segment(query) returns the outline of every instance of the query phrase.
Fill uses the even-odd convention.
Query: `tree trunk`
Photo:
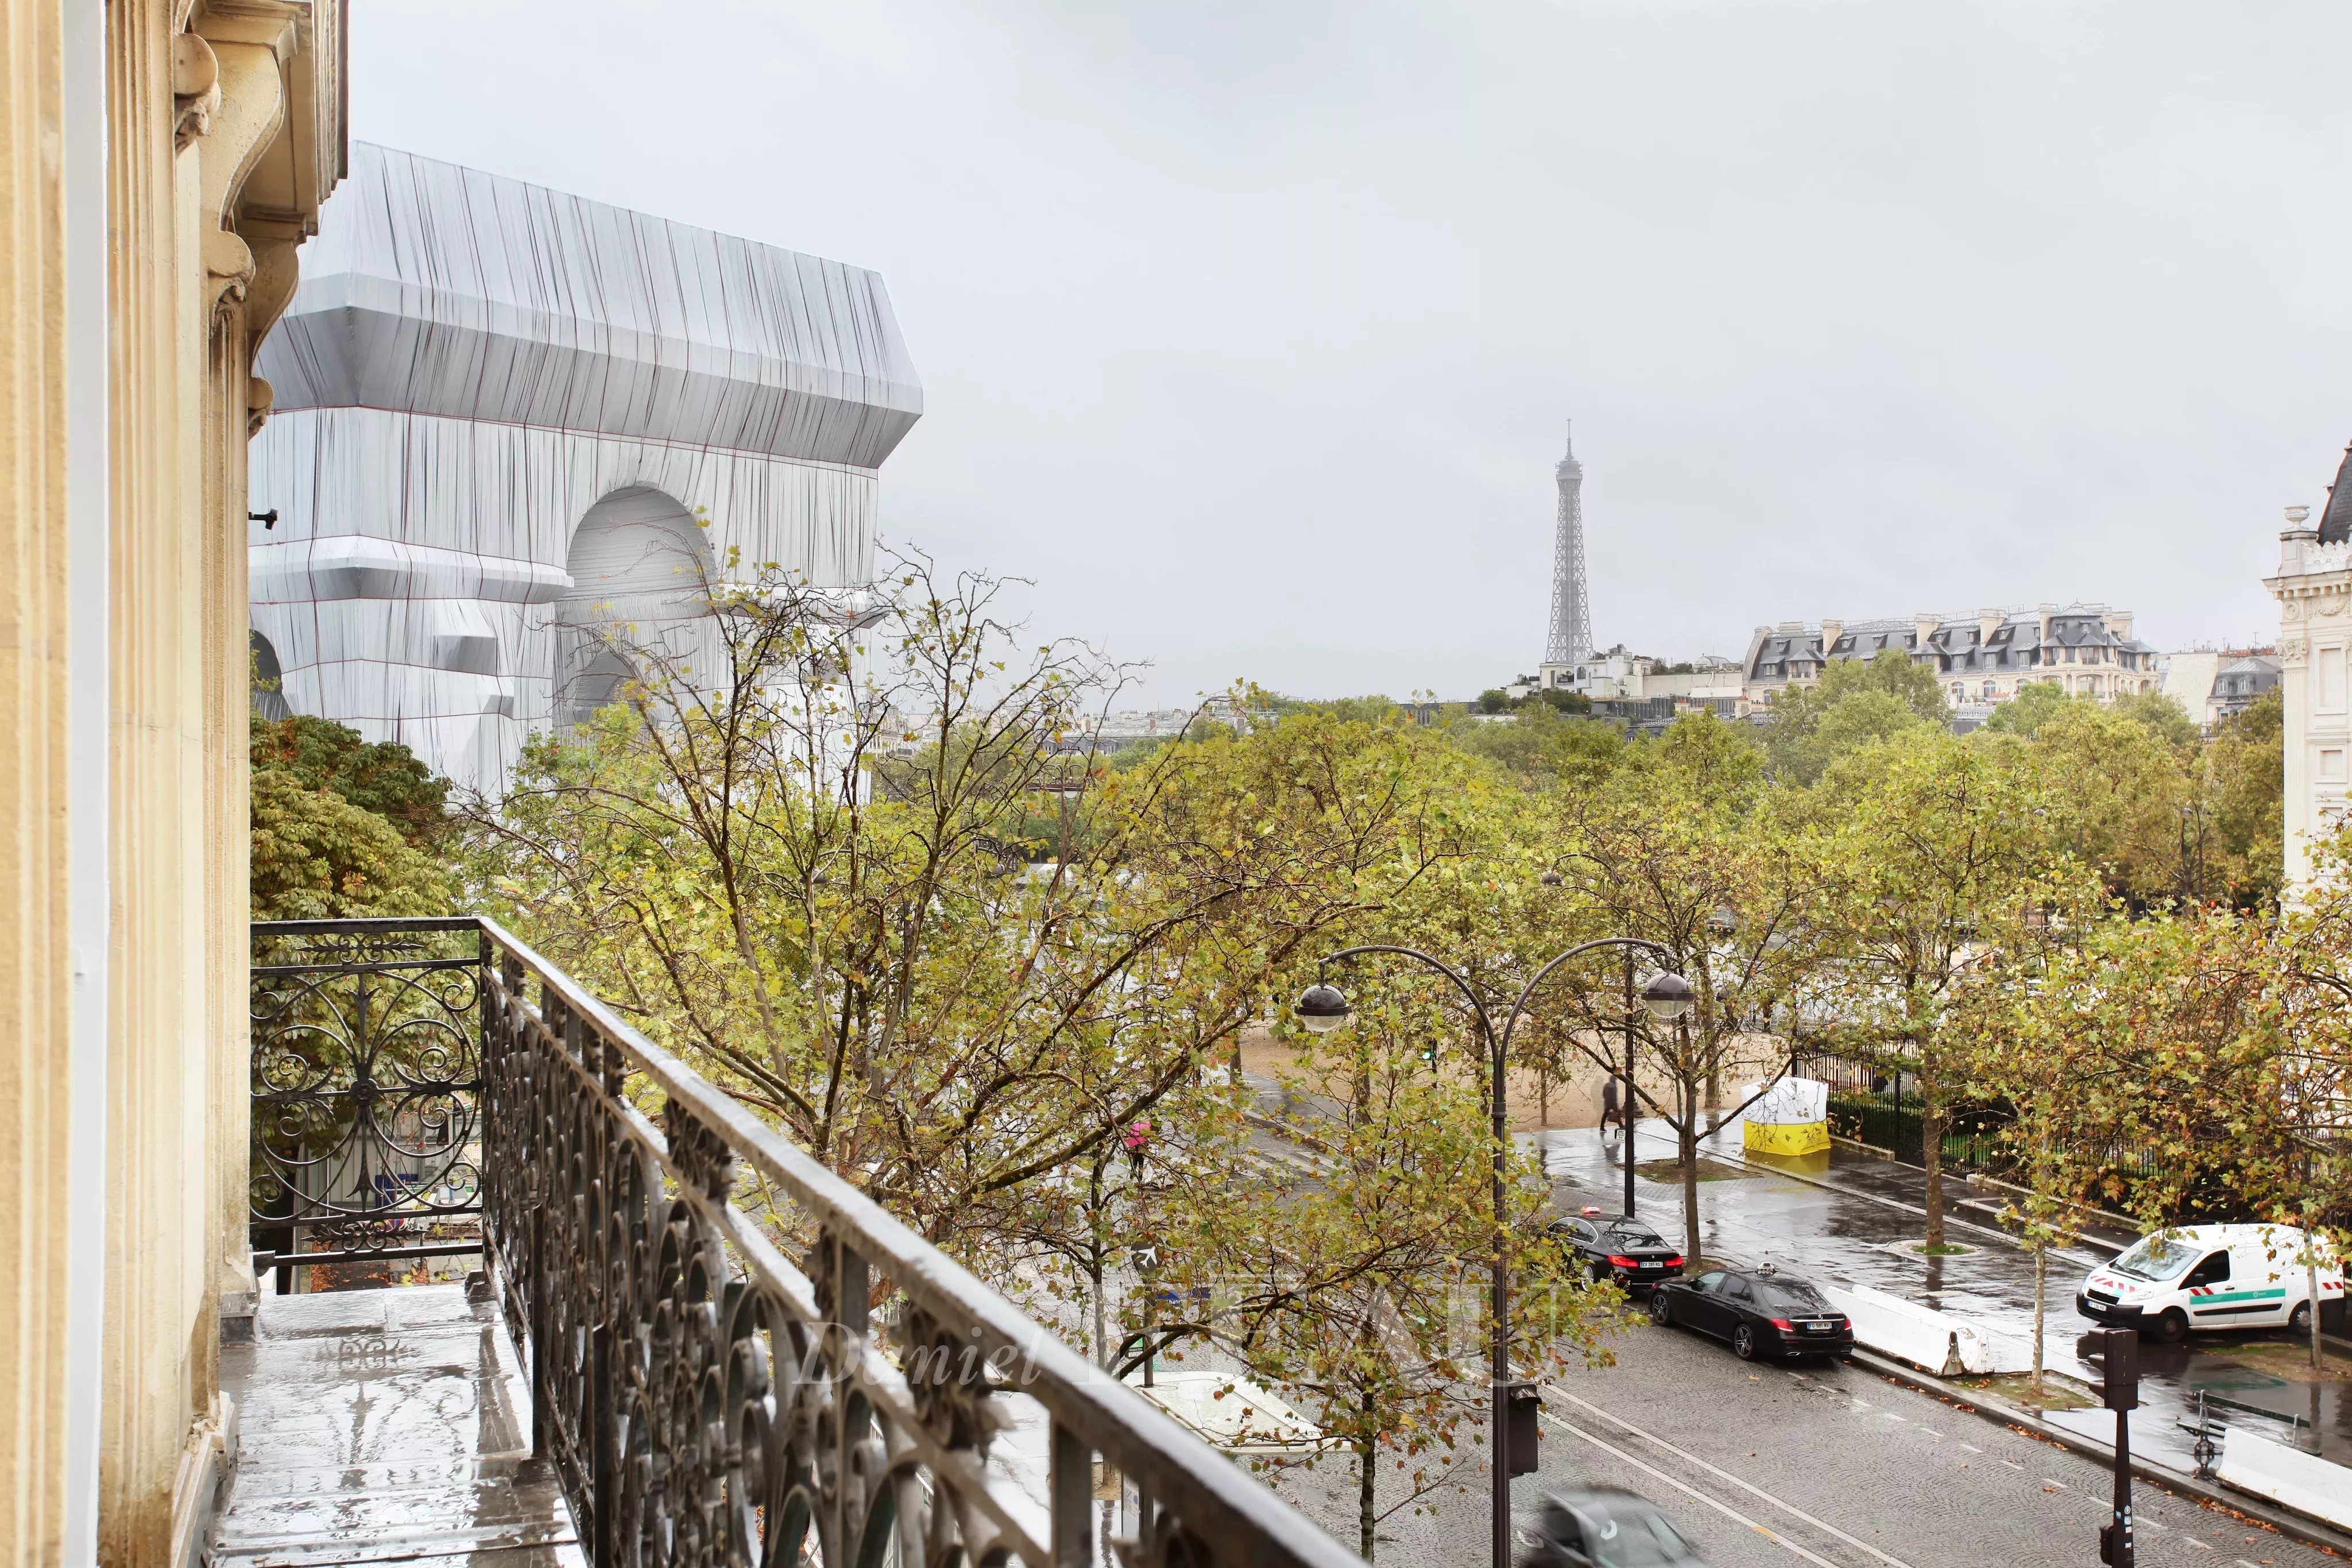
[[[2307,1298],[2310,1308],[2310,1344],[2311,1364],[2315,1375],[2314,1387],[2317,1387],[2324,1367],[2322,1341],[2321,1307],[2316,1262],[2316,1239],[2311,1223],[2306,1220],[2305,1247],[2309,1293]]]
[[[1701,1244],[1698,1200],[1697,1143],[1695,1114],[1686,1112],[1678,1132],[1681,1158],[1686,1267],[1695,1274],[1697,1270],[1701,1256]]]
[[[1377,1515],[1376,1494],[1375,1445],[1367,1439],[1358,1445],[1360,1554],[1368,1563],[1374,1559]],[[1372,1404],[1370,1395],[1364,1397],[1365,1409],[1369,1412]]]
[[[1940,1106],[1934,1096],[1923,1096],[1921,1112],[1922,1132],[1922,1161],[1925,1173],[1926,1245],[1932,1249],[1946,1246],[1946,1235],[1941,1146],[1944,1120]]]
[[[1108,1370],[1114,1364],[1113,1347],[1108,1343],[1103,1276],[1098,1251],[1089,1272],[1093,1308],[1093,1334],[1098,1364]]]
[[[2045,1397],[2044,1378],[2045,1351],[2047,1242],[2037,1240],[2034,1249],[2034,1312],[2032,1388],[2036,1398]]]

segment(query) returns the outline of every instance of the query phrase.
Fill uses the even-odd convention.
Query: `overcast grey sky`
[[[352,18],[354,135],[881,270],[927,388],[927,415],[883,471],[885,531],[953,561],[1034,577],[1033,624],[1154,663],[1148,699],[1171,705],[1244,675],[1298,695],[1471,693],[1535,666],[1543,643],[1561,423],[1576,421],[1598,639],[1673,657],[1742,651],[1756,622],[2084,598],[2131,608],[2158,646],[2271,639],[2279,508],[2319,502],[2352,428],[2352,204],[2345,201],[2352,5],[2305,4],[1686,4],[1670,0],[832,0],[759,5],[362,2]]]

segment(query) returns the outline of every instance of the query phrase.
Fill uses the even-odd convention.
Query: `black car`
[[[1673,1281],[1653,1293],[1648,1309],[1654,1324],[1680,1324],[1727,1341],[1740,1358],[1837,1356],[1851,1353],[1855,1345],[1851,1322],[1808,1281],[1768,1269],[1744,1271],[1711,1270],[1688,1281]]]
[[[1647,1286],[1682,1275],[1682,1254],[1640,1221],[1625,1217],[1608,1218],[1589,1216],[1559,1218],[1550,1223],[1546,1230],[1579,1254],[1588,1277],[1595,1281],[1610,1279],[1628,1287]]]
[[[1517,1568],[1704,1568],[1698,1558],[1653,1504],[1634,1493],[1612,1487],[1597,1487],[1547,1496],[1538,1509],[1534,1531],[1520,1533],[1524,1548],[1517,1560]]]

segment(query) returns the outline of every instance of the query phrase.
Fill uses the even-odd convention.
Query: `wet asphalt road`
[[[1971,1318],[2010,1342],[2024,1364],[2033,1331],[2031,1260],[1990,1225],[1990,1204],[1955,1216],[1950,1235],[1974,1250],[1931,1260],[1910,1250],[1922,1234],[1918,1172],[1911,1167],[1837,1153],[1820,1179],[1836,1183],[1841,1191],[1749,1166],[1755,1174],[1700,1183],[1701,1234],[1706,1256],[1752,1264],[1769,1260],[1796,1273],[1877,1288]],[[2352,1463],[2352,1405],[2344,1385],[2296,1384],[2231,1361],[2223,1353],[2235,1344],[2285,1337],[2259,1333],[2197,1335],[2189,1347],[2144,1347],[2142,1409],[2133,1418],[2134,1448],[2160,1462],[2190,1469],[2189,1422],[2199,1389],[2206,1389],[2215,1416],[2282,1438],[2317,1428],[2324,1457]],[[1592,1202],[1612,1214],[1622,1209],[1623,1168],[1616,1140],[1582,1128],[1538,1134],[1563,1213]],[[2073,1310],[2074,1291],[2086,1270],[2111,1253],[2085,1247],[2051,1259],[2045,1354],[2052,1369],[2088,1381],[2095,1374],[2074,1355],[2077,1336],[2094,1326]],[[1672,1241],[1682,1239],[1681,1190],[1675,1182],[1654,1182],[1636,1171],[1636,1210]],[[1640,1163],[1673,1158],[1674,1144],[1661,1124],[1641,1128],[1636,1149]],[[2051,1413],[2051,1421],[2106,1439],[2112,1417],[2095,1410]],[[1719,1153],[1738,1155],[1736,1128]],[[1967,1196],[1956,1180],[1947,1194]]]
[[[1641,1324],[1612,1339],[1617,1365],[1567,1374],[1549,1385],[1541,1471],[1514,1482],[1514,1507],[1525,1521],[1547,1491],[1599,1484],[1626,1487],[1654,1501],[1714,1568],[2018,1568],[2097,1563],[2097,1530],[2108,1521],[2108,1471],[2100,1465],[1853,1366],[1752,1367],[1709,1340]],[[2312,1568],[2341,1560],[2143,1482],[2136,1490],[2138,1560],[2151,1568]],[[1398,1512],[1381,1524],[1377,1563],[1473,1566],[1489,1562],[1488,1498],[1483,1475],[1465,1476],[1465,1491],[1440,1494],[1431,1513]],[[1353,1467],[1344,1458],[1312,1475],[1286,1478],[1280,1489],[1351,1547],[1355,1543]]]

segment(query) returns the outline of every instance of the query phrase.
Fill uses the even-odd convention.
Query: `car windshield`
[[[1612,1240],[1627,1246],[1639,1247],[1661,1247],[1665,1244],[1655,1233],[1643,1227],[1620,1224],[1611,1228],[1609,1234]]]
[[[2184,1240],[2153,1235],[2142,1240],[2113,1262],[2113,1270],[2147,1281],[2165,1281],[2178,1276],[2201,1255],[2201,1249]]]
[[[1759,1281],[1755,1283],[1759,1303],[1766,1308],[1784,1312],[1826,1312],[1834,1310],[1811,1284],[1799,1281]]]
[[[1630,1507],[1621,1511],[1597,1514],[1591,1554],[1597,1568],[1660,1568],[1686,1562],[1691,1554],[1688,1547],[1661,1515],[1644,1507]]]

